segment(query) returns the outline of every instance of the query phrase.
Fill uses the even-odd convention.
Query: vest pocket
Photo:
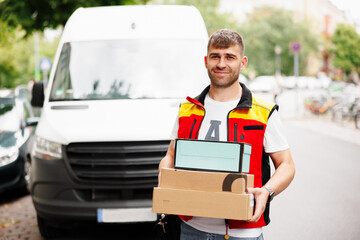
[[[189,139],[191,139],[193,131],[193,130],[197,121],[197,119],[194,119],[194,121],[191,128],[190,132]]]
[[[262,125],[250,125],[242,127],[245,129],[243,130],[264,130],[264,126]]]
[[[237,123],[235,123],[234,126],[234,142],[237,142],[238,137],[237,136]]]

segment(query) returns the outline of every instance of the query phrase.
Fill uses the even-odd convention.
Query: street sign
[[[301,51],[302,47],[301,43],[297,41],[292,41],[290,45],[290,50],[294,53],[299,53]]]
[[[44,58],[46,57],[40,59],[40,66],[39,64],[40,71],[46,72],[50,71],[51,67],[51,59],[49,58]]]

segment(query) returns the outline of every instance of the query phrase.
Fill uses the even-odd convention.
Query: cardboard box
[[[212,192],[189,190],[159,188],[154,188],[153,197],[153,212],[168,214],[174,214],[192,216],[207,217],[224,219],[249,220],[253,215],[253,195],[249,194],[240,194],[228,192]]]
[[[218,218],[225,219],[248,220],[252,217],[253,213],[254,205],[253,195],[245,193],[246,187],[253,187],[254,180],[253,175],[248,174],[192,171],[168,169],[162,168],[159,186],[153,190],[153,212],[159,213]]]
[[[234,193],[239,193],[243,194],[246,192],[246,188],[254,186],[254,175],[249,174],[237,173],[212,172],[196,171],[192,171],[175,169],[163,168],[161,171],[159,187],[164,188],[178,189],[189,190],[194,190],[216,192],[230,191]]]
[[[245,143],[233,142],[220,142],[199,140],[181,139],[176,139],[175,144],[175,153],[174,164],[176,169],[200,170],[213,171],[236,172],[236,173],[240,172],[249,173],[250,162],[251,145]]]

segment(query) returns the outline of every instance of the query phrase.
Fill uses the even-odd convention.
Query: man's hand
[[[167,153],[164,158],[160,161],[159,168],[158,182],[158,186],[160,186],[161,170],[161,168],[174,168],[174,163],[175,145],[174,140],[171,140]]]
[[[254,223],[258,221],[265,210],[266,205],[269,195],[269,191],[264,188],[249,188],[248,187],[247,192],[254,195],[255,205],[255,211],[253,217],[248,221]]]

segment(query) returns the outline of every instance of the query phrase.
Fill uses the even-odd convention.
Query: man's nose
[[[222,69],[226,67],[225,59],[224,58],[220,58],[217,64],[217,67],[220,69]]]

